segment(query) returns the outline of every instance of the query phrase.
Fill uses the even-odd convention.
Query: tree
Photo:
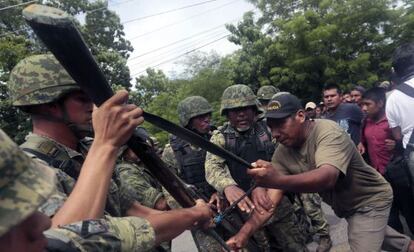
[[[107,8],[107,2],[97,1],[88,6],[89,11],[86,11],[85,24],[82,28],[82,33],[86,41],[91,47],[91,51],[104,71],[104,74],[112,85],[121,85],[128,89],[131,87],[130,81],[131,79],[129,69],[126,64],[128,58],[133,49],[130,42],[125,39],[125,34],[119,16],[115,13]]]
[[[250,82],[252,88],[268,84],[276,86],[283,90],[289,91],[307,99],[319,99],[322,85],[329,82],[334,82],[345,87],[356,84],[368,87],[385,78],[390,69],[390,60],[393,49],[403,40],[413,36],[412,18],[412,3],[406,6],[396,7],[396,1],[388,0],[371,1],[365,0],[250,0],[260,10],[261,14],[256,20],[252,13],[247,13],[242,21],[237,26],[233,25],[227,26],[231,33],[230,41],[242,46],[241,50],[237,53],[239,60],[235,70],[237,78]],[[398,36],[394,31],[405,31],[404,35]]]
[[[209,54],[198,52],[187,56],[182,62],[186,64],[183,65],[185,74],[179,79],[170,80],[159,70],[147,69],[147,76],[141,76],[137,79],[137,83],[136,87],[138,92],[143,92],[142,94],[146,102],[145,103],[144,109],[150,112],[172,121],[178,124],[177,106],[180,101],[189,96],[199,95],[204,97],[209,101],[213,108],[213,121],[215,125],[221,125],[225,119],[219,115],[220,102],[221,96],[225,88],[232,84],[231,79],[233,75],[231,66],[235,62],[229,57],[221,58],[214,52]],[[168,143],[168,135],[169,134],[149,124],[144,125],[152,135],[153,135],[163,144]]]
[[[103,70],[104,74],[112,85],[121,85],[128,89],[130,86],[130,75],[128,67],[126,65],[126,61],[132,49],[131,45],[124,37],[123,27],[120,22],[119,17],[113,12],[108,10],[106,1],[97,1],[91,2],[87,0],[69,0],[65,1],[55,0],[44,0],[43,4],[59,8],[73,15],[81,14],[85,14],[85,25],[81,26],[80,22],[75,22],[79,29],[86,39],[91,48],[94,55]],[[22,17],[21,12],[24,6],[19,6],[1,12],[0,19],[0,127],[5,130],[7,134],[14,138],[18,143],[22,141],[24,136],[31,128],[26,116],[16,110],[11,104],[6,84],[12,69],[21,59],[33,54],[45,53],[47,50],[37,39]],[[11,0],[5,0],[0,2],[0,8],[15,5],[23,1]]]
[[[156,70],[149,68],[145,70],[147,75],[141,75],[136,79],[136,83],[135,88],[138,95],[139,105],[145,108],[151,101],[153,99],[162,93],[170,93],[173,88],[166,75],[160,70]]]

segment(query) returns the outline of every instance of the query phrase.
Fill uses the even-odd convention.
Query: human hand
[[[216,206],[217,212],[220,213],[221,213],[224,208],[225,210],[227,203],[226,205],[226,200],[216,192],[212,194],[209,201],[209,204],[212,205]]]
[[[234,185],[230,185],[232,186],[227,186],[224,190],[224,194],[229,203],[230,204],[231,204],[241,198],[245,193],[243,190],[238,187]],[[251,200],[246,196],[245,198],[240,201],[237,205],[242,212],[245,212],[249,213],[254,210],[255,206]]]
[[[357,146],[358,151],[362,156],[364,154],[366,150],[365,149],[364,145],[360,142]]]
[[[241,251],[247,245],[249,237],[249,235],[241,231],[238,232],[238,233],[227,240],[226,243],[230,248],[233,251]]]
[[[132,104],[125,104],[128,100],[128,93],[123,90],[118,92],[99,107],[93,111],[92,119],[95,135],[93,141],[119,148],[121,146],[130,138],[135,128],[145,120],[142,116],[143,110]]]
[[[251,168],[247,170],[247,174],[253,177],[257,184],[266,187],[272,188],[277,187],[278,181],[282,175],[275,167],[273,167],[271,163],[263,160],[257,160],[256,162],[252,163],[252,167]]]
[[[271,211],[274,206],[274,205],[269,196],[266,189],[262,187],[256,187],[252,192],[251,197],[253,202],[256,207],[256,210],[258,210],[260,214],[264,214],[264,211]]]
[[[194,210],[199,216],[194,225],[206,229],[214,227],[214,220],[213,222],[214,213],[211,208],[211,206],[204,201],[200,199],[198,199],[197,201],[196,199],[196,204],[193,208]]]

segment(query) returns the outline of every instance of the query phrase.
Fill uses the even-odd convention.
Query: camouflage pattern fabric
[[[256,97],[251,89],[246,85],[241,84],[237,84],[229,87],[225,89],[222,95],[221,102],[220,114],[223,115],[225,114],[226,110],[236,108],[242,107],[255,106],[259,111],[259,109]]]
[[[157,180],[148,172],[144,166],[126,161],[123,161],[116,165],[115,171],[119,180],[118,185],[122,194],[130,193],[134,199],[143,205],[152,208],[154,208],[158,200],[164,196],[162,190],[162,189]]]
[[[321,208],[322,200],[318,193],[303,193],[301,194],[297,194],[295,198],[294,204],[297,214],[299,221],[302,222],[302,226],[309,226],[307,232],[312,235],[313,234],[317,234],[321,237],[322,236],[329,236],[329,225],[323,213]]]
[[[274,94],[278,93],[280,90],[277,88],[273,86],[267,85],[260,87],[258,91],[257,92],[257,98],[260,100],[270,100]]]
[[[20,223],[37,210],[38,207],[45,202],[51,193],[55,190],[54,185],[55,180],[54,171],[43,165],[32,160],[20,150],[21,149],[0,129],[0,236],[4,235],[13,227]]]
[[[221,245],[215,240],[200,230],[192,230],[191,232],[194,240],[199,251],[204,252],[210,252],[221,251],[222,249]],[[179,175],[180,171],[179,170],[179,166],[172,149],[170,144],[167,144],[164,149],[162,156],[162,160],[168,165],[175,174]],[[168,204],[170,207],[176,209],[181,207],[169,193],[163,187],[164,194]],[[198,147],[191,145],[191,148],[198,148]]]
[[[212,109],[210,105],[206,99],[200,96],[190,96],[181,101],[178,105],[177,110],[179,118],[180,125],[184,127],[186,127],[188,124],[191,118],[212,112]]]
[[[238,185],[232,177],[228,167],[227,168],[226,160],[208,152],[207,151],[205,167],[206,178],[209,184],[211,184],[218,192],[223,193],[225,187],[232,185]],[[215,130],[210,140],[213,143],[223,148],[225,147],[225,138],[223,134],[219,130]]]
[[[56,59],[52,54],[42,54],[28,57],[22,60],[15,66],[11,72],[8,84],[12,101],[14,106],[23,106],[43,104],[52,102],[57,100],[64,95],[75,90],[80,90],[80,88]]]
[[[22,148],[26,148],[34,150],[46,155],[50,155],[54,154],[53,158],[60,160],[72,160],[75,162],[79,162],[79,168],[83,162],[84,158],[82,154],[72,149],[62,145],[51,139],[46,137],[34,134],[30,134],[26,137],[26,141],[21,146]],[[113,179],[111,181],[108,198],[106,203],[105,212],[113,216],[123,216],[130,207],[133,202],[132,195],[125,193],[121,193]],[[59,208],[56,206],[62,206],[64,202],[74,186],[74,179],[69,179],[68,176],[59,175],[61,185],[57,187],[64,190],[60,192],[60,196],[53,197],[46,205],[42,207],[43,211],[50,216],[53,216]],[[66,197],[62,197],[62,195],[66,195]],[[60,167],[54,167],[58,169]]]
[[[262,235],[267,237],[269,246],[271,251],[306,251],[306,247],[305,245],[306,239],[305,235],[301,233],[301,229],[297,228],[297,220],[292,205],[288,199],[285,197],[278,206],[273,217],[269,221],[262,230]],[[207,181],[219,192],[223,193],[225,187],[232,185],[237,185],[231,175],[225,159],[222,158],[208,152],[207,153],[205,167]],[[217,129],[210,140],[213,143],[225,148],[225,136]],[[266,244],[266,241],[262,241],[261,244]]]
[[[162,154],[161,159],[167,164],[171,171],[178,175],[178,177],[180,173],[179,170],[179,166],[174,154],[174,153],[170,144],[166,144],[166,145]],[[163,193],[167,202],[168,205],[172,208],[176,209],[181,207],[163,186]]]
[[[88,220],[61,226],[59,228],[46,231],[45,234],[49,239],[57,239],[69,244],[81,252],[98,252],[102,251],[109,252],[126,252],[151,251],[155,244],[155,233],[149,222],[144,219],[136,217],[128,217],[116,218],[107,216],[106,218],[95,220]]]

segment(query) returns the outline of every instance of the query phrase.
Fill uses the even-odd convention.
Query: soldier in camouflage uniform
[[[185,183],[195,186],[198,192],[208,199],[212,202],[221,202],[213,187],[208,184],[205,178],[204,166],[206,151],[183,140],[171,134],[168,145],[167,143],[162,154],[162,158],[164,162],[174,169],[171,170],[176,173]],[[177,109],[180,125],[198,134],[209,141],[211,135],[210,130],[210,124],[212,109],[210,105],[206,99],[200,96],[192,96],[186,98],[179,103]],[[194,240],[199,251],[221,251],[221,246],[216,241],[198,230],[194,230],[192,233]],[[179,207],[178,203],[166,192],[169,205],[175,208]]]
[[[121,145],[127,140],[126,133],[131,134],[137,125],[142,122],[141,110],[132,105],[124,105],[128,98],[126,92],[119,92],[100,107],[97,111],[106,110],[106,113],[94,113],[100,115],[94,127],[105,128],[95,133],[95,139],[89,151],[98,154],[91,158],[89,154],[85,160],[84,155],[78,145],[83,146],[79,140],[91,129],[92,103],[52,55],[35,55],[22,60],[12,71],[9,83],[13,104],[30,114],[33,120],[33,134],[29,135],[26,142],[21,146],[28,154],[39,159],[56,168],[59,182],[59,190],[50,197],[40,209],[49,216],[56,225],[64,225],[80,220],[110,216],[151,216],[155,214],[160,217],[171,218],[171,213],[164,215],[159,212],[142,206],[132,199],[131,195],[119,194],[119,189],[111,178],[116,159],[113,155],[112,147]],[[187,219],[193,223],[197,219],[206,220],[206,213],[210,211],[206,205],[196,209],[205,211],[194,215],[192,210]],[[95,166],[87,165],[88,169],[80,170],[84,161],[86,165],[92,162]],[[183,226],[177,224],[168,233],[177,228],[182,231]],[[183,215],[185,211],[174,214]],[[186,222],[187,227],[192,226]]]
[[[25,142],[20,146],[24,151],[46,162],[51,166],[61,170],[75,180],[79,177],[80,171],[91,143],[90,139],[81,141],[86,136],[92,133],[91,119],[93,103],[51,54],[32,56],[24,59],[15,66],[10,75],[9,86],[13,105],[28,113],[32,117],[33,127],[33,132],[28,135]],[[109,193],[106,201],[105,212],[113,216],[123,216],[134,203],[132,197],[126,194],[120,195],[117,186],[112,179],[109,188]],[[56,212],[61,206],[51,205],[51,212]],[[68,185],[63,188],[70,188]]]
[[[257,97],[261,104],[261,108],[265,109],[266,107],[273,95],[281,91],[277,88],[273,86],[267,85],[264,86],[260,87],[257,92]]]
[[[223,93],[221,104],[221,114],[226,116],[230,121],[213,133],[210,141],[234,153],[249,162],[253,162],[259,159],[270,160],[275,147],[272,142],[270,133],[263,121],[256,121],[258,110],[256,101],[256,97],[250,88],[245,85],[234,85],[227,88]],[[264,228],[266,234],[270,242],[270,251],[306,251],[305,238],[296,226],[296,219],[291,202],[278,191],[257,187],[252,192],[252,201],[247,197],[238,204],[240,210],[249,213],[253,211],[249,219],[263,218],[259,216],[266,216],[273,215],[271,221]],[[218,192],[223,193],[230,203],[234,202],[250,188],[252,184],[252,180],[246,173],[247,167],[242,167],[238,164],[223,159],[210,153],[207,153],[205,167],[206,179]],[[276,212],[273,216],[274,209]],[[276,210],[273,208],[277,206]]]
[[[0,251],[27,252],[47,251],[54,252],[90,252],[111,251],[115,252],[144,251],[150,250],[165,237],[155,237],[161,232],[159,228],[153,228],[149,220],[136,217],[129,217],[115,218],[107,216],[101,219],[88,220],[64,225],[44,231],[52,226],[49,218],[36,210],[41,206],[56,192],[55,186],[57,182],[55,173],[61,172],[48,167],[42,162],[32,160],[22,152],[19,148],[4,132],[0,130],[0,174],[3,174],[0,178],[0,232]],[[193,210],[199,212],[200,208]],[[156,218],[161,218],[158,214]],[[47,239],[46,244],[45,235]]]
[[[122,161],[116,167],[117,180],[116,181],[120,188],[121,192],[126,191],[130,193],[135,200],[148,207],[159,210],[168,210],[169,208],[163,194],[162,187],[142,163],[138,157],[128,148],[126,148],[121,157]],[[154,143],[145,128],[139,127],[136,129],[139,130],[141,134],[147,138],[148,143],[152,145],[155,149]]]

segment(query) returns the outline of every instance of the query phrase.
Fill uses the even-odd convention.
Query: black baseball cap
[[[291,115],[295,113],[299,110],[303,108],[299,99],[295,96],[291,94],[285,94],[277,96],[276,96],[271,99],[267,106],[267,110],[265,116],[267,118],[277,119],[281,119]]]

